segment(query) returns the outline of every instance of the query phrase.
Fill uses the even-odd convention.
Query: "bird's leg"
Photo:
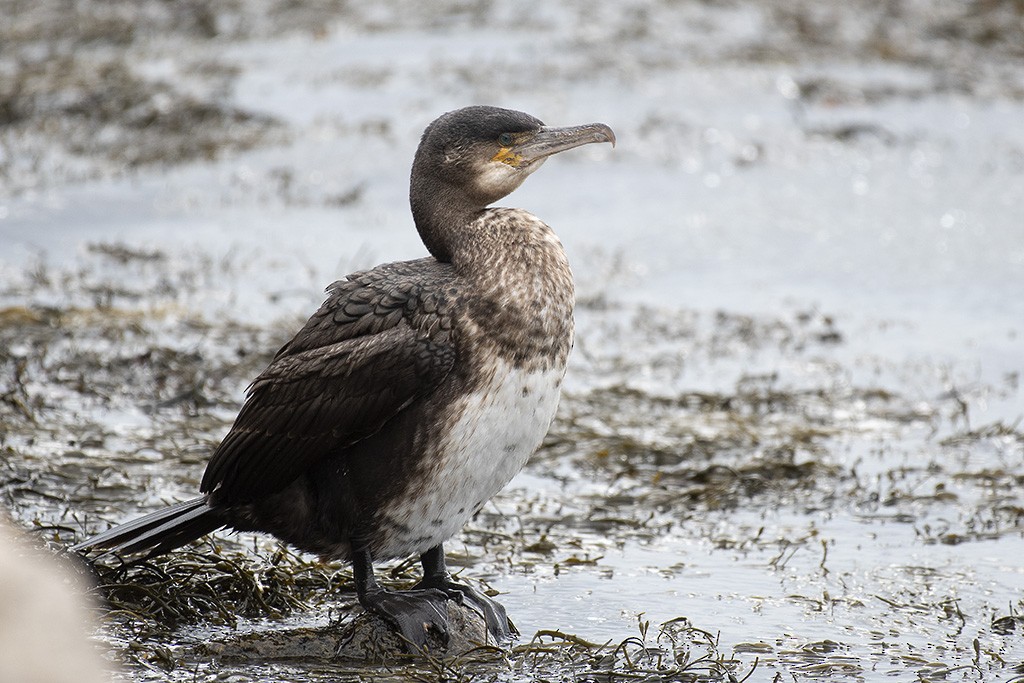
[[[352,564],[358,599],[364,608],[379,615],[394,627],[416,652],[426,647],[428,631],[433,630],[447,643],[449,633],[447,603],[449,596],[446,592],[429,588],[406,591],[390,591],[381,587],[374,578],[372,559],[368,549],[352,551]]]
[[[447,570],[443,546],[439,544],[423,553],[420,558],[423,569],[423,577],[413,590],[441,590],[450,598],[460,603],[467,602],[484,617],[487,629],[496,642],[503,644],[518,632],[509,620],[503,606],[489,597],[463,584],[455,582]]]

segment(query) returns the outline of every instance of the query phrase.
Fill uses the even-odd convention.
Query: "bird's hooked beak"
[[[544,126],[508,147],[504,147],[493,159],[518,168],[523,168],[536,164],[552,155],[587,144],[609,142],[614,147],[616,140],[614,133],[610,127],[601,123],[593,123],[583,125],[563,127],[552,127]]]

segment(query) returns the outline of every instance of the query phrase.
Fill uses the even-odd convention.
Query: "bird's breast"
[[[548,226],[527,212],[515,209],[489,209],[467,228],[467,236],[451,265],[456,284],[450,331],[457,357],[452,372],[424,402],[412,449],[415,463],[402,486],[376,514],[378,556],[402,556],[432,548],[455,534],[485,503],[511,480],[540,445],[554,417],[573,336],[574,291],[572,274],[561,244]]]
[[[382,526],[389,529],[389,546],[383,554],[398,556],[421,552],[442,542],[457,533],[472,516],[519,472],[539,446],[548,430],[557,408],[564,365],[537,371],[528,370],[501,359],[494,359],[475,388],[464,393],[438,414],[437,433],[419,463],[417,476],[411,478],[408,487],[382,515]]]

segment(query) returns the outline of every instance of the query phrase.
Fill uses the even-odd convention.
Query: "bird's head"
[[[548,127],[535,117],[517,111],[487,106],[471,106],[444,114],[428,126],[423,135],[413,166],[413,184],[417,182],[417,176],[428,177],[461,190],[469,200],[482,208],[512,192],[551,155],[590,143],[605,142],[615,144],[614,132],[606,125],[599,123],[565,127]]]

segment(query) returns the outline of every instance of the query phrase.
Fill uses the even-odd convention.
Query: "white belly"
[[[457,417],[438,446],[426,477],[410,487],[398,505],[387,511],[385,525],[390,527],[388,547],[383,554],[396,557],[422,552],[441,543],[456,534],[473,515],[514,477],[540,445],[549,428],[557,407],[564,368],[528,373],[499,360],[488,386],[461,399],[450,414]]]

